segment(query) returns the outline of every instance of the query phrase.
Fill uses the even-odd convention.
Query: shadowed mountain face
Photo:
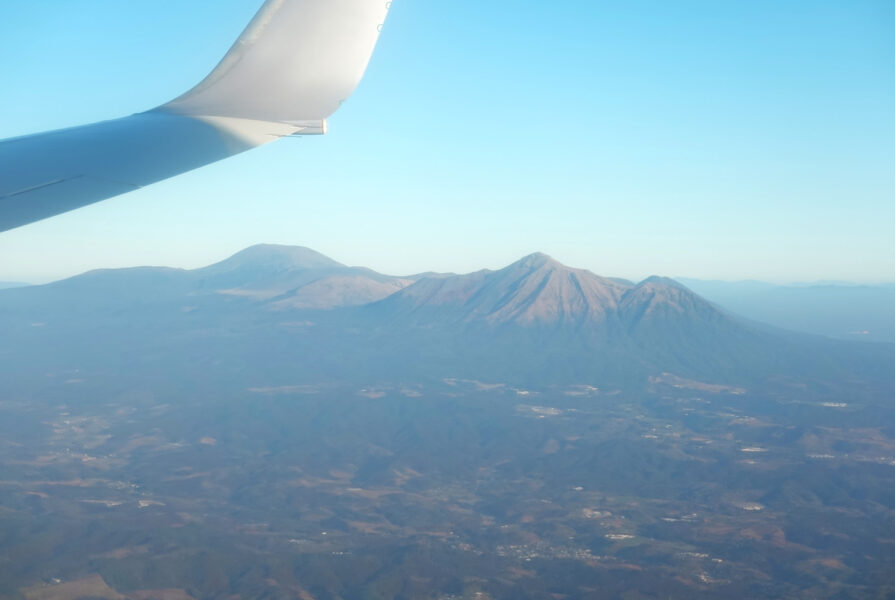
[[[44,354],[50,344],[61,365],[76,365],[92,357],[95,365],[153,361],[158,370],[186,368],[191,362],[231,377],[241,373],[257,378],[260,371],[275,382],[384,378],[414,380],[459,377],[534,385],[569,383],[646,385],[650,378],[668,372],[684,377],[736,384],[795,378],[891,382],[892,348],[834,342],[765,328],[730,315],[673,280],[654,276],[637,284],[570,268],[542,254],[532,254],[500,270],[460,275],[394,277],[339,263],[304,247],[254,246],[210,267],[193,270],[150,268],[96,271],[49,285],[0,292],[0,324],[10,332],[0,344],[0,354],[27,365],[28,350]],[[74,339],[92,340],[82,351]]]

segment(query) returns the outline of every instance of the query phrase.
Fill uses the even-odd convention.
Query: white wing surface
[[[0,141],[0,231],[4,231],[130,191],[233,155],[284,136],[326,133],[326,120],[354,90],[366,69],[390,4],[384,0],[267,0],[219,65],[192,90],[160,107],[124,118]]]

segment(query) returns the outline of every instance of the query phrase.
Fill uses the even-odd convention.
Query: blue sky
[[[459,271],[499,267],[535,250],[601,274],[639,279],[652,274],[723,279],[892,281],[895,275],[895,4],[889,0],[689,1],[455,1],[396,0],[368,72],[357,92],[331,120],[328,136],[284,140],[118,198],[0,235],[0,280],[46,281],[98,267],[156,264],[190,267],[208,264],[255,242],[307,245],[340,261],[399,275],[426,270]],[[112,118],[151,108],[190,88],[216,64],[260,5],[260,0],[217,0],[213,3],[166,0],[4,0],[0,5],[0,138]]]

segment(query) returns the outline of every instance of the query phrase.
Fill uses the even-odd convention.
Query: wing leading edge
[[[284,136],[326,133],[326,120],[354,90],[365,71],[390,4],[382,0],[267,0],[225,57],[205,79],[187,93],[155,109],[114,120],[0,141],[0,232],[100,201],[150,184],[248,150]]]

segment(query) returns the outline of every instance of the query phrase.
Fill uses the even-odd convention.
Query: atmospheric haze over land
[[[124,356],[141,361],[163,361],[181,352],[200,358],[204,352],[222,352],[219,361],[204,357],[210,364],[241,364],[240,373],[256,367],[288,377],[419,377],[429,379],[459,376],[475,378],[499,377],[533,384],[575,378],[588,383],[610,381],[645,384],[650,377],[669,371],[681,376],[739,384],[821,374],[875,378],[892,354],[890,345],[857,344],[800,334],[750,321],[703,298],[675,280],[655,276],[636,283],[567,267],[543,253],[531,254],[498,271],[484,270],[462,275],[430,273],[399,277],[384,275],[362,267],[348,267],[306,248],[259,244],[208,267],[192,270],[150,267],[95,271],[48,285],[5,290],[0,297],[0,306],[12,332],[7,341],[20,340],[19,360],[27,364],[27,347],[37,351],[52,339],[114,322],[121,327],[106,329],[110,338],[79,358],[118,362]],[[225,345],[199,345],[190,330],[230,340]],[[166,357],[146,349],[163,346],[170,350]],[[23,322],[47,323],[39,328],[20,329]],[[327,351],[307,353],[315,345]],[[222,322],[230,323],[226,331],[218,331]],[[57,350],[72,349],[71,342]]]

